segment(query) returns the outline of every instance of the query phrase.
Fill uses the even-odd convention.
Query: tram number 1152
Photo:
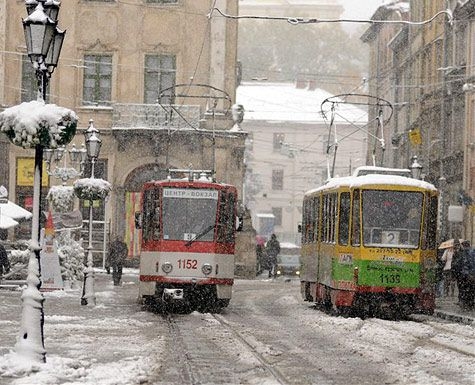
[[[181,269],[191,269],[196,270],[197,268],[198,261],[195,259],[179,259],[178,262],[178,268]]]

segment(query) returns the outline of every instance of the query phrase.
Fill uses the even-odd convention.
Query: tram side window
[[[430,197],[426,197],[425,214],[424,222],[423,243],[422,245],[423,249],[436,249],[437,218],[438,208],[438,199],[435,195]]]
[[[353,199],[352,222],[352,245],[360,245],[360,234],[361,230],[360,225],[360,192],[359,190],[355,190],[353,195]]]
[[[349,235],[350,210],[350,195],[348,192],[340,193],[340,204],[339,213],[338,220],[339,218],[338,238],[339,244],[344,245],[348,245]]]
[[[158,190],[148,190],[144,192],[144,197],[143,230],[143,236],[144,240],[156,240],[160,238],[160,215],[159,194]]]
[[[336,230],[337,208],[337,194],[335,193],[330,195],[330,213],[329,217],[330,221],[330,225],[329,242],[334,243],[336,242]]]
[[[313,198],[313,206],[312,215],[313,221],[312,223],[313,227],[313,231],[314,237],[313,241],[318,241],[320,236],[319,232],[319,228],[320,208],[320,198],[321,197],[317,196]]]
[[[304,201],[303,206],[303,218],[304,230],[302,234],[303,239],[302,242],[305,243],[309,243],[313,242],[313,238],[312,217],[312,202],[313,202],[312,198],[309,198]]]
[[[323,205],[323,236],[322,241],[324,242],[328,242],[329,228],[329,197],[328,195],[324,195]]]
[[[231,242],[234,240],[235,218],[235,213],[234,209],[235,205],[235,197],[233,193],[222,193],[222,198],[220,204],[219,215],[218,238],[218,242]]]

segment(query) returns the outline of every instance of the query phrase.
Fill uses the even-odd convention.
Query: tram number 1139
[[[193,269],[193,270],[197,269],[197,265],[198,263],[196,259],[179,259],[178,262],[178,268],[181,269]]]
[[[380,277],[380,282],[384,284],[398,284],[401,282],[400,279],[400,275],[398,274],[381,274]]]

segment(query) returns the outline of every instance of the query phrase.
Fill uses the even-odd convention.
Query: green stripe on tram
[[[401,263],[365,260],[356,262],[356,264],[341,264],[334,260],[333,267],[333,279],[339,281],[353,281],[354,277],[354,265],[358,266],[358,285],[368,286],[400,287],[405,288],[418,288],[420,285],[420,264],[416,263],[400,262]]]

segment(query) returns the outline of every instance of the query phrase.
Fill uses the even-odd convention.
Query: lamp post
[[[412,176],[415,179],[421,179],[422,169],[423,168],[421,164],[418,162],[417,157],[415,154],[412,158],[412,163],[410,167],[408,168],[411,170]]]
[[[81,300],[81,305],[95,305],[94,280],[93,258],[92,251],[92,241],[93,219],[92,213],[93,207],[93,196],[89,195],[89,227],[88,236],[87,259],[87,264],[84,273],[84,281]],[[88,129],[84,132],[87,155],[91,163],[91,179],[94,179],[94,166],[97,159],[98,159],[102,142],[99,136],[99,131],[93,126],[93,120],[90,119]]]
[[[48,82],[50,77],[57,65],[65,33],[57,28],[60,1],[54,0],[26,0],[25,3],[28,15],[23,21],[23,25],[28,55],[33,65],[38,82],[38,100],[45,101]],[[22,339],[17,344],[17,351],[26,353],[41,361],[46,362],[46,352],[44,348],[44,336],[43,332],[44,316],[43,306],[44,298],[32,298],[24,299],[33,306],[24,306],[22,318],[27,323],[26,319],[39,318],[39,330],[35,329],[22,333]],[[34,174],[32,231],[30,249],[35,253],[36,259],[30,257],[31,272],[40,272],[40,225],[43,145],[38,143],[35,147],[35,159]],[[35,285],[38,290],[42,282],[33,274],[29,275],[29,285]],[[39,314],[36,313],[35,307],[39,309]],[[32,350],[31,345],[38,345]]]
[[[64,184],[70,179],[76,178],[83,175],[85,163],[87,159],[87,151],[83,144],[80,149],[77,149],[75,145],[73,144],[71,149],[67,150],[69,154],[69,158],[71,163],[75,164],[79,163],[79,172],[73,167],[66,167],[66,157],[63,156],[66,151],[66,147],[62,146],[55,149],[44,149],[44,158],[46,162],[48,175],[53,176],[62,180]],[[59,163],[63,159],[64,163],[63,167],[57,167],[51,172],[51,163],[54,162]]]

